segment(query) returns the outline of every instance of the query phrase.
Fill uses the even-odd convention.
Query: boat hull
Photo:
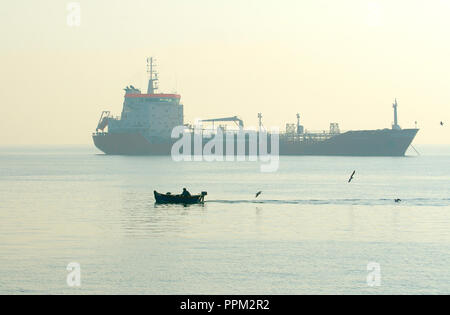
[[[384,130],[352,131],[337,135],[327,140],[319,142],[304,143],[300,144],[294,142],[280,141],[280,155],[308,155],[331,156],[405,156],[407,150],[418,133],[418,129],[392,130],[386,129]]]
[[[195,204],[204,203],[204,195],[197,195],[187,196],[177,195],[165,194],[161,194],[155,191],[154,190],[154,195],[156,203],[163,204]]]
[[[292,155],[345,156],[404,156],[419,130],[415,129],[394,130],[388,129],[382,130],[352,131],[336,135],[326,140],[321,141],[307,140],[300,141],[292,140],[289,137],[281,136],[279,143],[279,155]],[[170,155],[172,147],[176,140],[167,140],[163,141],[156,139],[150,140],[140,133],[97,133],[93,135],[94,144],[97,148],[106,154],[115,155]],[[225,142],[223,151],[226,155],[226,143]],[[246,154],[248,154],[248,143],[247,145]]]

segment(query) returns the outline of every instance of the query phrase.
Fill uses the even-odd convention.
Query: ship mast
[[[262,130],[262,113],[258,113],[259,127],[259,132],[263,131]]]
[[[153,57],[149,57],[148,59],[147,57],[147,72],[149,75],[149,80],[148,85],[147,94],[154,94],[155,92],[158,88],[157,84],[158,78],[158,73],[153,69],[156,68],[156,64],[154,63],[155,59]]]
[[[398,106],[396,98],[395,101],[393,105],[394,111],[394,123],[392,127],[393,130],[400,130],[401,128],[398,124]]]

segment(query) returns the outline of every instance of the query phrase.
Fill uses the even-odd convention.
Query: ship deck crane
[[[199,120],[199,122],[212,122],[214,127],[214,122],[229,122],[231,121],[236,123],[236,124],[239,128],[243,128],[244,126],[244,122],[236,116],[232,116],[234,117],[217,118],[213,119]]]
[[[104,130],[108,124],[108,119],[110,116],[110,111],[103,111],[99,120],[96,130],[98,132],[99,130],[104,131]]]

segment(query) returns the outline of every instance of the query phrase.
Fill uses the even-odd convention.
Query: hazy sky
[[[329,129],[329,122],[339,122],[343,130],[389,128],[393,120],[391,104],[396,96],[399,103],[400,125],[404,128],[413,127],[416,120],[422,129],[415,143],[450,143],[450,0],[339,0],[295,0],[289,1],[247,0],[157,0],[99,0],[81,1],[81,24],[71,28],[67,23],[67,1],[48,0],[32,1],[15,0],[2,3],[0,18],[0,84],[1,88],[0,145],[23,144],[89,144],[102,110],[112,110],[117,116],[121,113],[125,85],[131,84],[146,90],[145,58],[156,55],[159,64],[161,92],[179,91],[185,106],[185,122],[200,118],[240,115],[248,126],[257,126],[257,113],[262,112],[265,126],[279,125],[284,130],[286,122],[295,122],[297,112],[302,115],[302,122],[308,130]],[[447,127],[439,127],[440,120],[447,122]]]

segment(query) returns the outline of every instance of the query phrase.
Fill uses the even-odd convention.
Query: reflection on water
[[[160,236],[166,234],[183,234],[188,223],[186,216],[193,215],[197,215],[205,210],[205,204],[193,204],[189,205],[178,204],[174,205],[164,204],[159,204],[155,203],[154,199],[150,194],[142,196],[137,196],[134,194],[127,194],[122,203],[122,206],[120,210],[122,227],[126,235],[136,237],[148,235]]]

